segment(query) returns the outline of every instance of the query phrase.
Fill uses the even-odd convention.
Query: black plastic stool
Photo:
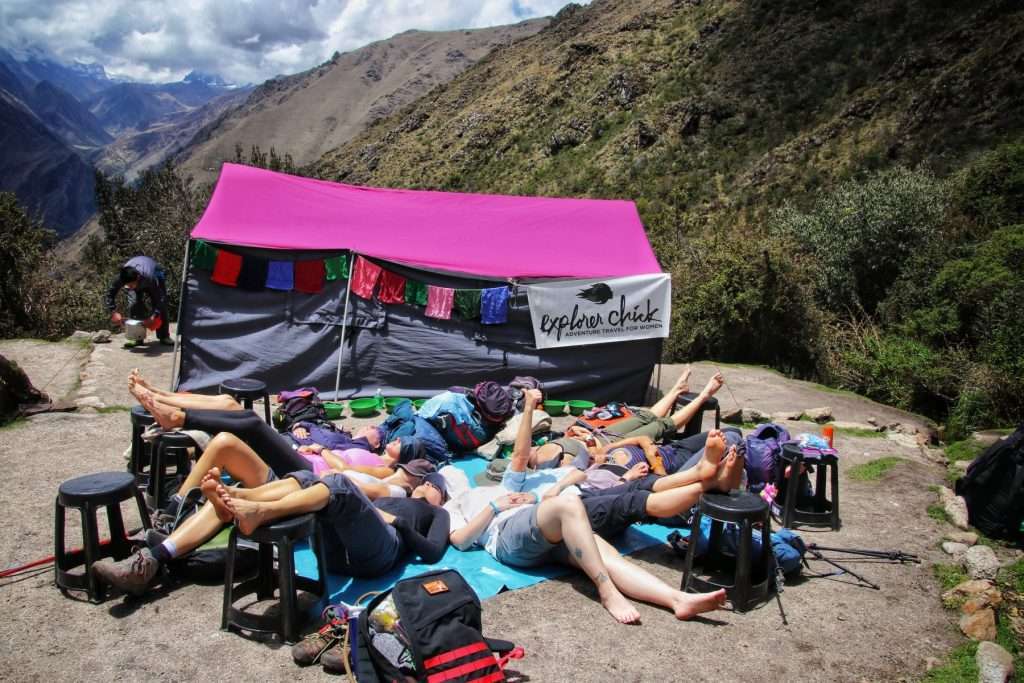
[[[172,478],[180,480],[188,475],[190,468],[189,448],[199,449],[194,440],[185,432],[165,432],[158,437],[154,446],[146,495],[146,502],[152,510],[164,509],[169,499],[167,481]],[[173,472],[167,471],[170,466],[175,467]]]
[[[687,551],[681,586],[684,592],[705,592],[724,588],[735,611],[744,612],[768,598],[774,584],[772,547],[770,541],[770,517],[768,504],[755,494],[735,491],[728,494],[708,493],[702,495],[691,528],[691,538]],[[705,578],[697,577],[692,570],[697,544],[694,534],[700,533],[700,521],[705,514],[712,519],[708,549],[702,561]],[[733,523],[739,527],[736,552],[735,556],[726,555],[721,548],[724,523]],[[753,526],[756,522],[761,524],[761,559],[755,563],[753,557]]]
[[[721,419],[720,405],[716,397],[711,396],[704,401],[698,414],[693,417],[685,426],[682,432],[678,438],[683,438],[695,435],[703,431],[703,413],[712,410],[715,412],[715,429],[720,429]],[[685,406],[689,404],[697,398],[699,394],[692,392],[687,392],[680,395],[677,399],[675,404],[677,409]]]
[[[297,641],[302,622],[319,614],[327,593],[322,534],[315,514],[305,514],[275,522],[258,528],[250,535],[241,534],[237,527],[233,527],[230,534],[225,579],[221,626],[222,630],[238,629],[259,633],[278,633],[285,642],[292,643]],[[258,575],[234,585],[237,543],[240,536],[259,544]],[[295,541],[312,537],[312,548],[317,561],[318,578],[314,580],[295,574],[294,549]],[[276,586],[278,590],[278,614],[252,614],[233,606],[237,600],[247,595],[256,594],[258,600],[272,599]],[[299,590],[313,593],[319,600],[300,614],[297,594]],[[277,551],[277,568],[274,567],[274,547]]]
[[[92,564],[107,556],[119,561],[131,555],[132,547],[126,536],[120,503],[134,498],[145,530],[151,527],[141,494],[135,484],[135,478],[129,472],[103,472],[75,478],[61,483],[55,502],[55,529],[54,533],[55,583],[62,592],[69,590],[86,590],[90,601],[100,602],[105,595],[104,587],[91,572]],[[66,508],[80,509],[82,524],[83,548],[67,551],[65,535]],[[100,544],[96,512],[105,506],[111,538],[105,546]],[[84,573],[79,574],[70,571],[84,565]]]
[[[220,393],[231,395],[235,400],[240,401],[245,409],[253,409],[254,399],[262,398],[264,405],[265,421],[271,425],[270,399],[266,384],[259,380],[248,378],[236,378],[221,383],[219,389]]]
[[[136,485],[143,490],[148,487],[152,454],[152,445],[142,439],[142,434],[148,426],[154,423],[154,418],[141,406],[136,405],[132,408],[130,413],[132,429],[130,459],[129,457],[128,469],[135,477]]]
[[[834,530],[840,530],[839,501],[838,458],[833,454],[823,454],[818,458],[807,459],[798,445],[784,443],[781,455],[776,465],[776,481],[780,483],[779,497],[782,501],[780,520],[783,527],[790,528],[797,526],[827,526]],[[801,471],[805,464],[816,466],[815,485],[808,495],[800,495],[809,485],[809,481]],[[785,476],[785,467],[790,467],[791,474],[788,480]],[[826,490],[830,484],[830,498],[826,497]]]

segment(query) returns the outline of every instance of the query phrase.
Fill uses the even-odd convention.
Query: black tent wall
[[[643,403],[653,365],[659,361],[662,343],[658,339],[543,350],[534,348],[525,288],[514,286],[507,325],[483,325],[477,320],[441,320],[425,317],[423,308],[402,304],[385,304],[351,295],[340,398],[371,395],[379,388],[384,395],[426,397],[454,385],[470,386],[488,378],[504,383],[519,375],[537,376],[553,396],[605,402],[615,400]],[[292,291],[245,291],[212,283],[208,272],[189,267],[180,320],[181,362],[177,389],[212,393],[223,380],[240,377],[261,378],[272,392],[312,385],[328,396],[333,394],[346,284],[343,280],[327,282],[323,292],[313,295]],[[379,262],[386,269],[427,284],[459,288],[484,288],[504,283],[410,268],[397,263]],[[225,245],[232,252],[281,260],[298,260],[335,255],[330,253],[268,251]]]

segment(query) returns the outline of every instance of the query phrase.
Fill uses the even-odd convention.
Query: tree
[[[55,234],[43,226],[40,220],[29,216],[13,193],[0,193],[0,242],[3,246],[0,253],[0,337],[10,337],[30,333],[35,327],[33,320],[33,305],[37,295],[33,288],[34,275],[46,267],[45,255],[56,239]]]

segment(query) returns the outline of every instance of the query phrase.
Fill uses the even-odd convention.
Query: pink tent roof
[[[235,164],[224,164],[213,197],[191,237],[222,243],[273,249],[350,250],[365,255],[426,268],[498,278],[563,277],[607,277],[661,272],[633,201],[528,197],[371,188],[303,178]]]

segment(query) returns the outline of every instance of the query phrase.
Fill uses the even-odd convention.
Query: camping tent
[[[273,391],[311,385],[328,394],[334,389],[342,327],[346,327],[340,396],[373,395],[379,388],[385,395],[426,396],[452,385],[471,385],[486,378],[505,382],[517,375],[535,375],[555,395],[592,399],[641,401],[661,349],[661,338],[560,348],[536,349],[524,284],[543,280],[617,277],[661,272],[634,205],[631,201],[523,197],[359,187],[287,175],[241,165],[225,164],[209,205],[190,237],[242,259],[299,262],[355,254],[406,281],[454,289],[510,288],[507,323],[484,326],[480,320],[428,318],[421,306],[348,295],[349,279],[327,279],[317,293],[219,285],[191,258],[186,266],[179,328],[181,356],[177,385],[182,390],[210,390],[232,377],[258,377]]]

